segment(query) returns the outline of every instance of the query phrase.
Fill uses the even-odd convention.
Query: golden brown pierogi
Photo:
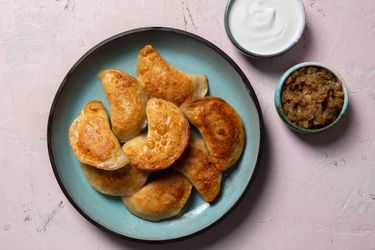
[[[216,158],[220,169],[224,170],[230,167],[237,161],[241,154],[244,146],[245,137],[242,122],[236,110],[223,99],[216,97],[205,97],[199,99],[186,102],[181,108],[188,119],[200,132],[207,146],[209,153]]]
[[[140,52],[138,56],[137,67],[137,76],[143,83],[146,91],[150,98],[153,97],[160,98],[171,102],[179,106],[187,100],[199,98],[206,95],[208,88],[208,81],[206,76],[202,75],[194,75],[188,74],[176,69],[161,57],[158,51],[151,45],[146,45]]]
[[[107,195],[116,196],[127,196],[131,195],[141,188],[146,182],[148,178],[149,173],[132,166],[129,164],[119,169],[110,171],[108,170],[104,170],[83,164],[82,165],[82,170],[87,179],[93,188],[102,193]]]
[[[121,142],[127,141],[137,136],[146,125],[146,113],[147,95],[142,85],[138,80],[127,73],[118,70],[108,69],[99,73],[98,76],[101,81],[103,87],[110,105],[110,115],[113,132]]]
[[[173,165],[172,167],[184,175],[193,185],[204,199],[204,200],[208,202],[212,202],[216,198],[220,191],[222,175],[221,171],[217,167],[214,160],[210,157],[204,141],[200,138],[193,136],[191,136],[189,145],[188,145],[183,154]]]
[[[172,103],[161,99],[151,98],[147,104],[146,110],[148,122],[148,131],[147,135],[140,135],[124,144],[123,149],[131,164],[141,169],[153,171],[165,169],[175,162],[182,154],[188,143],[190,133],[188,120],[185,117],[180,109]]]
[[[93,100],[86,105],[71,125],[69,131],[69,141],[74,153],[78,160],[85,164],[101,169],[112,170],[118,169],[124,166],[129,162],[122,149],[117,139],[111,130],[109,120],[103,104],[101,101]]]
[[[176,216],[178,215],[189,199],[192,187],[190,183],[184,176],[173,170],[168,169],[164,173],[160,174],[157,178],[147,184],[131,196],[123,197],[122,200],[130,212],[143,219],[153,221],[158,221]]]

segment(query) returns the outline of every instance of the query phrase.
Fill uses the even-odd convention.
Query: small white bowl
[[[270,54],[261,54],[254,52],[250,51],[250,50],[245,48],[238,43],[232,33],[229,24],[229,15],[232,8],[233,4],[236,0],[229,0],[225,10],[224,21],[224,22],[226,33],[231,42],[244,54],[247,56],[255,58],[265,58],[274,57],[284,53],[289,50],[296,45],[302,36],[306,25],[306,18],[304,5],[302,1],[303,0],[296,0],[299,4],[302,15],[302,24],[295,39],[291,41],[290,45],[286,48],[277,52]],[[279,0],[277,1],[281,1],[283,0]]]

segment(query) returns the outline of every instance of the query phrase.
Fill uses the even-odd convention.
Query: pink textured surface
[[[18,0],[10,1],[2,0],[0,11],[0,115],[0,154],[2,162],[0,169],[0,249],[202,249],[375,249],[375,47],[375,0],[304,0],[307,16],[307,28],[301,42],[290,52],[274,59],[254,60],[242,56],[227,38],[224,30],[223,17],[226,1],[194,0],[81,1],[77,0],[35,1]],[[183,29],[197,34],[211,41],[230,55],[239,65],[252,83],[261,103],[267,132],[264,155],[259,173],[250,191],[237,209],[221,223],[209,231],[193,239],[167,245],[151,246],[118,239],[96,228],[79,215],[65,197],[57,184],[49,162],[46,143],[46,128],[49,109],[55,93],[64,76],[73,64],[83,53],[102,40],[117,33],[142,26],[168,26]],[[273,105],[274,89],[278,78],[288,67],[303,61],[318,61],[336,68],[347,81],[350,94],[348,114],[338,126],[325,134],[313,136],[299,136],[289,130],[278,117]]]

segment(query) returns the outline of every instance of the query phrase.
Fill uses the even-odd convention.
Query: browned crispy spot
[[[98,74],[110,105],[110,112],[112,127],[112,129],[120,141],[126,141],[136,136],[145,127],[146,114],[145,109],[147,101],[147,95],[141,83],[137,79],[126,73],[118,70],[108,69]]]
[[[190,142],[183,155],[173,164],[173,168],[181,172],[184,176],[188,178],[189,180],[206,201],[209,202],[213,201],[218,195],[220,190],[221,180],[222,175],[221,172],[216,165],[209,155],[206,147],[202,139],[194,137],[192,137]]]
[[[235,163],[241,154],[244,143],[244,132],[241,120],[236,111],[226,102],[222,99],[217,97],[205,97],[200,99],[188,101],[181,108],[185,115],[194,126],[198,128],[208,148],[209,153],[216,158],[222,163],[221,169],[226,169]]]
[[[122,151],[119,142],[112,132],[110,126],[108,117],[103,104],[100,101],[94,100],[88,103],[83,109],[77,118],[72,123],[69,130],[69,141],[74,153],[80,162],[102,169],[112,170],[120,168],[127,164],[128,160]]]
[[[98,169],[87,165],[82,165],[82,170],[89,182],[94,188],[100,192],[108,195],[117,196],[127,196],[131,195],[142,187],[146,183],[149,173],[132,166],[128,165],[117,170],[110,171]]]
[[[123,202],[130,212],[139,217],[148,220],[157,221],[175,216],[180,212],[190,196],[192,186],[186,178],[177,172],[172,170],[167,170],[152,181],[147,184],[131,196],[122,198]]]
[[[147,136],[141,135],[127,142],[123,147],[125,154],[129,159],[131,164],[141,169],[153,171],[167,168],[181,156],[188,143],[190,134],[189,123],[179,108],[172,103],[161,99],[151,98],[147,104],[146,110],[148,122],[148,132]]]
[[[139,53],[137,64],[137,75],[143,82],[146,91],[150,97],[157,97],[171,102],[179,106],[186,100],[193,98],[193,83],[189,76],[180,71],[177,70],[165,61],[160,55],[157,50],[150,45],[146,45]]]

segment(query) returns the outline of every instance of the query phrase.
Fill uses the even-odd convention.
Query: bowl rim
[[[233,5],[233,3],[237,0],[229,0],[226,6],[224,16],[224,24],[226,33],[230,41],[245,55],[254,58],[269,58],[277,56],[282,54],[288,51],[294,47],[300,40],[304,32],[306,25],[306,17],[305,8],[302,0],[295,0],[299,3],[300,9],[302,13],[302,24],[300,29],[295,39],[291,42],[289,46],[282,50],[275,53],[269,54],[261,54],[253,52],[245,48],[238,43],[232,34],[231,30],[229,26],[229,14]]]
[[[276,87],[274,98],[274,102],[277,112],[280,117],[288,126],[290,128],[298,132],[307,134],[318,133],[327,130],[337,124],[338,122],[346,112],[348,105],[348,100],[349,96],[348,91],[345,80],[342,77],[335,69],[322,63],[316,62],[302,62],[288,69],[280,78]],[[299,69],[308,66],[314,66],[326,69],[332,73],[341,81],[344,94],[344,100],[342,108],[340,112],[334,121],[323,127],[316,129],[306,129],[298,126],[289,119],[284,112],[282,107],[281,98],[283,87],[288,77],[294,72]]]

